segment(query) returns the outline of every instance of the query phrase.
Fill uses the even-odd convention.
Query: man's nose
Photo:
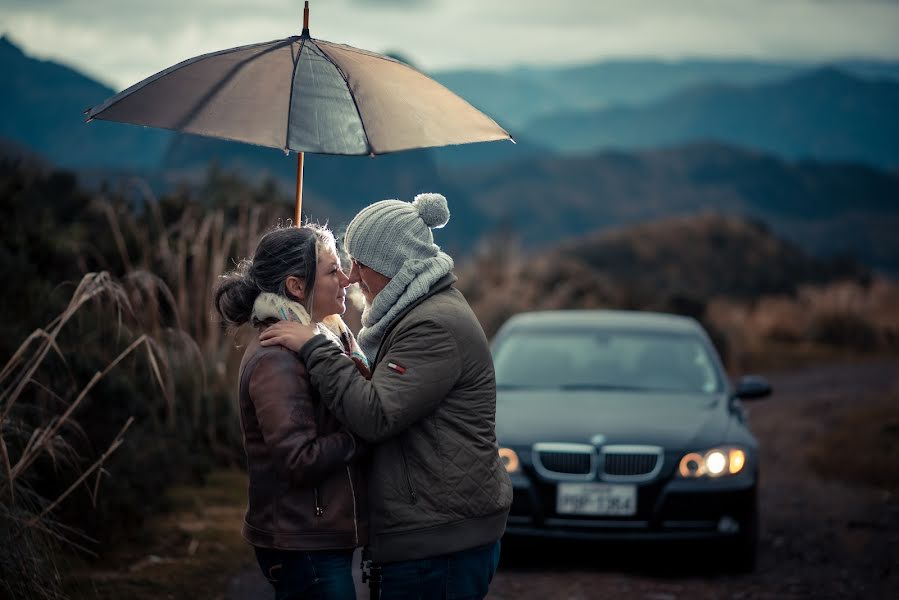
[[[357,283],[361,281],[358,264],[354,261],[351,266],[351,269],[348,278],[348,284]]]

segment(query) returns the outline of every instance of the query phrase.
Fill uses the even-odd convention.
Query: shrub
[[[63,333],[92,311],[103,313],[111,324],[124,324],[134,312],[124,288],[104,273],[90,273],[81,280],[65,310],[45,327],[34,331],[20,346],[0,372],[0,454],[3,458],[0,473],[0,528],[8,542],[0,545],[0,587],[8,597],[53,598],[61,597],[61,580],[55,557],[61,547],[90,551],[92,540],[82,529],[86,521],[64,516],[87,514],[59,509],[86,499],[95,504],[113,454],[124,442],[124,434],[136,420],[118,410],[117,398],[97,394],[119,369],[126,369],[135,377],[135,355],[140,351],[145,368],[144,389],[154,384],[159,392],[147,394],[149,413],[167,413],[173,404],[167,359],[158,342],[146,334],[117,327],[116,343],[92,348],[79,343],[74,350],[65,346]],[[84,408],[103,402],[115,428],[106,438],[96,435],[93,424],[83,418]],[[87,356],[102,357],[89,377],[79,377],[77,368],[71,369],[66,356],[87,360]]]

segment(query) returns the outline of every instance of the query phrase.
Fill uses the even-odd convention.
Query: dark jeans
[[[500,542],[495,543],[441,556],[420,560],[412,560],[382,564],[381,600],[404,600],[408,599],[435,600],[479,600],[485,597],[499,561],[500,551]]]
[[[355,591],[352,576],[352,550],[304,552],[255,548],[257,560],[263,573],[275,589],[275,600],[355,600]]]

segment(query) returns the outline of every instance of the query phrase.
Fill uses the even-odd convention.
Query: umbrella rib
[[[288,99],[288,107],[286,115],[287,122],[285,129],[285,138],[284,149],[286,153],[289,153],[290,121],[292,112],[294,91],[297,77],[297,70],[301,54],[305,47],[306,39],[308,38],[300,38],[300,46],[294,58],[294,66],[291,80],[290,91]]]
[[[366,130],[365,122],[355,96],[351,90],[348,79],[345,73],[322,47],[317,44],[314,44],[328,62],[333,65],[347,86],[347,90],[356,110],[365,139],[366,147],[368,148],[370,156],[376,154],[370,142],[370,139]],[[316,40],[310,40],[314,42]]]

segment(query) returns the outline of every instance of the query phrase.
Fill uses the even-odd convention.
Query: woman
[[[354,548],[367,542],[366,508],[363,503],[364,483],[355,461],[362,446],[321,403],[298,356],[281,346],[263,347],[254,339],[244,353],[239,374],[239,405],[249,478],[249,503],[243,527],[244,538],[254,547],[259,565],[275,589],[277,600],[292,598],[355,598],[350,564]],[[224,276],[215,296],[215,307],[228,325],[238,326],[248,322],[259,328],[283,319],[313,324],[366,372],[364,356],[340,316],[344,312],[348,279],[341,268],[333,235],[324,227],[310,226],[274,229],[261,239],[251,261],[242,261],[236,270]]]

